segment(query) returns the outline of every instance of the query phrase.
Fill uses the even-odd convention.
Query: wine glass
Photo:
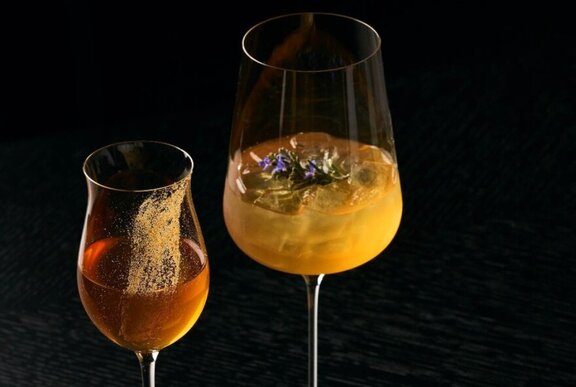
[[[77,280],[80,297],[87,314],[99,330],[113,342],[136,353],[140,363],[143,387],[154,386],[155,361],[160,350],[174,343],[190,330],[200,316],[207,299],[209,287],[209,265],[205,245],[193,203],[190,189],[193,160],[184,150],[170,144],[151,141],[131,141],[108,145],[90,154],[84,162],[83,169],[88,187],[88,203],[78,257]]]
[[[402,210],[402,198],[381,56],[381,39],[375,30],[364,22],[342,15],[319,13],[301,13],[275,17],[254,26],[243,36],[243,50],[230,140],[229,161],[223,198],[225,224],[232,239],[244,253],[259,263],[272,269],[304,276],[308,298],[309,386],[317,386],[317,311],[319,287],[324,275],[353,269],[378,256],[392,240],[399,226]]]

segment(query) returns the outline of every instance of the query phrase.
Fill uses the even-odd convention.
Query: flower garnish
[[[279,148],[278,152],[271,152],[258,162],[259,166],[266,171],[271,169],[271,176],[275,178],[286,178],[290,180],[293,189],[298,189],[312,184],[325,185],[337,180],[347,179],[349,175],[336,166],[330,156],[328,151],[324,151],[323,157],[318,159],[309,159],[301,160],[296,152],[283,148]]]

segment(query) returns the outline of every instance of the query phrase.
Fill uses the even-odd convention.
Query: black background
[[[379,30],[405,205],[401,227],[389,248],[380,257],[357,269],[325,278],[320,297],[320,386],[576,386],[576,364],[576,252],[574,215],[576,211],[576,59],[574,23],[565,2],[441,2],[359,0],[355,1],[291,1],[193,4],[80,2],[4,5],[1,11],[0,206],[0,386],[114,386],[139,385],[136,357],[106,340],[89,321],[78,300],[75,278],[76,259],[86,202],[86,188],[80,165],[90,151],[109,142],[139,138],[163,140],[182,146],[194,157],[193,194],[212,265],[211,295],[199,322],[184,338],[160,353],[157,373],[159,386],[285,386],[306,385],[306,318],[303,280],[263,268],[244,256],[230,240],[222,220],[221,205],[230,124],[243,32],[258,21],[284,13],[306,10],[342,13],[364,20]]]
[[[186,5],[143,3],[84,2],[28,5],[21,4],[3,12],[3,93],[7,100],[2,114],[6,129],[16,136],[66,130],[80,130],[126,120],[145,119],[152,125],[165,125],[198,111],[221,109],[220,114],[230,111],[235,89],[242,34],[257,21],[284,13],[307,10],[341,13],[360,18],[375,27],[381,34],[386,75],[390,82],[421,70],[446,69],[486,65],[496,62],[513,64],[526,73],[518,74],[514,91],[520,96],[541,81],[534,72],[554,73],[559,63],[573,59],[570,44],[573,38],[570,14],[567,9],[553,3],[479,2],[361,1],[298,1],[244,2],[229,6],[214,2],[202,5],[202,9]],[[394,114],[403,113],[404,105],[394,108]]]

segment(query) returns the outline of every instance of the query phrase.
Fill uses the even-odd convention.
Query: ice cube
[[[353,151],[353,157],[355,160],[366,161],[371,161],[380,163],[391,164],[393,163],[393,159],[391,154],[387,151],[383,149],[376,146],[372,145],[363,144]]]
[[[306,133],[300,133],[294,136],[290,140],[290,144],[294,151],[299,155],[300,159],[312,159],[317,160],[332,159],[336,159],[339,157],[338,150],[333,143],[333,137],[325,133],[317,132],[310,132]]]
[[[378,172],[378,168],[373,167],[370,162],[365,162],[360,164],[355,164],[351,167],[350,180],[353,185],[360,187],[370,187],[376,185],[379,179]]]
[[[392,182],[392,178],[396,168],[391,164],[380,162],[365,161],[353,164],[351,168],[350,179],[350,185],[353,192],[351,202],[353,206],[362,206],[367,205],[385,194]]]
[[[310,149],[318,147],[324,147],[331,142],[332,136],[326,133],[318,132],[308,132],[304,133],[302,132],[297,134],[290,139],[290,144],[295,150],[302,149]]]
[[[353,192],[350,186],[346,180],[341,180],[322,186],[318,186],[313,199],[309,203],[308,207],[313,210],[333,214],[348,212],[351,207],[351,203]]]
[[[237,177],[236,183],[242,196],[242,199],[247,202],[253,203],[266,192],[272,190],[278,191],[289,190],[290,187],[288,179],[279,179],[275,178],[268,172],[257,171],[253,172],[245,169],[242,174]]]
[[[269,210],[284,214],[294,215],[302,212],[305,205],[314,195],[316,187],[312,186],[297,190],[287,189],[270,189],[262,191],[259,196],[254,200],[254,204]],[[272,179],[275,180],[287,180],[285,179]]]
[[[393,172],[395,169],[392,155],[388,152],[375,146],[367,145],[362,145],[354,155],[354,161],[350,167],[350,183],[362,187],[387,186],[391,180]]]

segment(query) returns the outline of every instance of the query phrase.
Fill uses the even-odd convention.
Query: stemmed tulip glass
[[[309,386],[317,386],[317,311],[319,287],[324,275],[353,269],[378,256],[392,240],[399,226],[402,210],[402,198],[381,56],[381,40],[376,31],[364,22],[342,15],[315,13],[285,15],[267,20],[251,28],[243,37],[243,48],[229,150],[229,161],[223,199],[225,223],[233,240],[244,253],[259,263],[272,269],[303,276],[307,288],[309,325]]]
[[[193,160],[185,151],[170,144],[150,141],[132,141],[113,144],[97,150],[86,158],[83,168],[88,188],[88,201],[77,266],[77,281],[81,301],[90,319],[105,336],[120,346],[135,352],[140,362],[143,386],[154,386],[155,362],[159,351],[175,342],[188,332],[198,319],[206,302],[209,288],[209,265],[203,238],[191,196],[191,179]]]

